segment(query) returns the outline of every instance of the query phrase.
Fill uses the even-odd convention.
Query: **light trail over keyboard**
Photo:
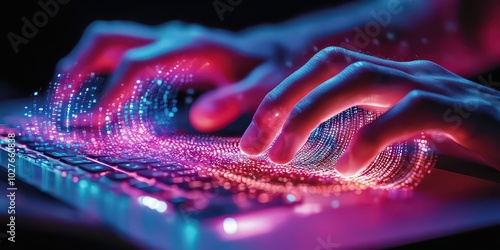
[[[153,70],[154,74],[137,80],[129,97],[118,96],[110,107],[99,107],[103,78],[95,75],[81,76],[82,84],[70,81],[67,75],[59,74],[49,86],[47,93],[35,95],[33,107],[26,107],[27,122],[21,126],[20,134],[30,141],[29,147],[34,146],[46,155],[90,173],[104,176],[115,181],[132,182],[131,186],[154,193],[171,184],[182,189],[246,191],[257,199],[262,192],[260,200],[266,200],[265,196],[279,195],[293,193],[299,196],[303,193],[339,193],[343,191],[360,191],[368,189],[410,189],[416,186],[424,176],[432,170],[437,158],[429,146],[424,134],[416,138],[392,144],[382,151],[367,169],[355,177],[343,178],[335,171],[335,162],[346,149],[355,132],[361,127],[377,118],[381,114],[355,107],[349,109],[325,122],[312,133],[307,143],[290,164],[278,165],[270,162],[265,153],[255,157],[242,154],[238,147],[239,137],[229,136],[215,136],[187,132],[175,125],[183,108],[193,102],[193,90],[189,84],[193,75],[189,65],[181,61],[174,67],[158,66]],[[78,162],[66,162],[72,159]]]

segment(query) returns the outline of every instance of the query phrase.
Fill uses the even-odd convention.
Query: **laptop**
[[[85,137],[90,130],[77,128],[78,133],[58,127],[55,132],[63,138],[48,137],[43,129],[33,131],[44,126],[24,128],[26,115],[18,124],[10,124],[0,127],[0,166],[8,175],[8,192],[16,192],[16,182],[23,182],[65,203],[75,207],[92,218],[96,217],[122,237],[145,249],[358,249],[389,248],[500,224],[500,174],[489,167],[465,161],[436,152],[432,152],[435,161],[427,174],[417,181],[418,188],[375,188],[345,185],[316,171],[303,172],[295,167],[289,173],[286,166],[263,166],[258,164],[262,159],[255,159],[257,168],[248,168],[248,158],[222,157],[218,155],[230,152],[218,147],[214,153],[210,145],[233,146],[248,120],[240,120],[218,134],[193,136],[179,105],[175,118],[160,124],[184,128],[184,132],[159,130],[154,130],[155,135],[170,138],[168,146],[160,147],[164,141],[154,141],[149,148],[138,147],[132,151],[115,149],[124,145],[111,141],[91,142],[92,148],[82,146],[82,138],[90,140],[96,137]],[[178,150],[194,142],[190,150],[199,150],[194,161],[191,152]],[[336,185],[324,185],[324,179],[329,180]],[[472,165],[477,166],[477,171],[470,171]],[[282,178],[289,178],[299,182],[292,182]],[[68,144],[68,135],[74,140]],[[262,174],[266,171],[271,171],[268,176]],[[119,131],[110,128],[103,131]],[[304,179],[305,175],[315,179]],[[169,111],[161,114],[170,116]],[[109,132],[103,136],[109,138]]]

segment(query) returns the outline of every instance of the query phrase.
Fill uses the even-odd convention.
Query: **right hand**
[[[420,135],[424,131],[431,138],[438,137],[447,143],[438,146],[444,147],[463,148],[461,157],[494,167],[500,171],[500,156],[498,152],[500,137],[500,99],[499,92],[461,77],[435,63],[423,60],[413,61],[394,61],[352,51],[337,47],[328,47],[317,53],[301,68],[292,74],[266,95],[255,113],[251,123],[240,141],[240,150],[251,155],[259,155],[267,150],[270,160],[278,164],[285,164],[291,161],[307,141],[312,131],[325,121],[351,107],[358,106],[371,110],[385,111],[377,119],[359,129],[349,143],[345,153],[337,160],[336,168],[343,176],[354,176],[366,169],[382,150],[397,141],[403,141]]]

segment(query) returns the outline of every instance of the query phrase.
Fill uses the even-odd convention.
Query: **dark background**
[[[59,59],[67,55],[79,40],[84,30],[94,20],[129,20],[151,25],[156,25],[173,20],[180,20],[185,22],[202,24],[206,26],[232,30],[238,30],[258,24],[283,21],[298,15],[320,9],[334,6],[351,1],[343,0],[319,0],[297,1],[259,0],[242,0],[240,4],[234,7],[233,11],[224,13],[224,20],[221,21],[213,5],[213,1],[227,2],[227,0],[180,0],[175,1],[145,0],[138,1],[124,0],[110,0],[106,1],[90,0],[70,0],[66,5],[59,4],[59,10],[54,17],[50,17],[46,25],[38,29],[38,33],[25,44],[19,45],[19,52],[15,53],[7,37],[10,32],[20,35],[23,24],[21,19],[25,17],[31,20],[35,13],[42,10],[38,4],[38,0],[23,0],[19,1],[9,1],[9,5],[4,4],[0,10],[0,46],[2,67],[0,67],[0,101],[2,100],[28,96],[50,82],[54,74],[55,66]],[[493,79],[498,83],[499,68],[482,73],[486,79],[488,74],[493,73]],[[476,76],[470,79],[476,81]],[[50,0],[41,0],[45,2]]]
[[[38,33],[25,44],[19,45],[19,52],[16,54],[7,37],[9,31],[22,36],[22,17],[26,17],[31,20],[34,14],[43,9],[37,4],[38,0],[25,1],[9,1],[9,6],[3,5],[0,11],[0,36],[1,61],[3,65],[0,69],[0,99],[23,97],[29,95],[52,80],[56,62],[70,52],[79,40],[84,30],[94,20],[131,20],[150,25],[156,25],[172,20],[179,20],[192,23],[198,23],[206,26],[233,30],[237,30],[257,24],[282,21],[302,13],[334,5],[343,1],[310,0],[306,1],[280,1],[244,0],[230,12],[224,12],[224,21],[221,21],[213,5],[214,0],[204,0],[196,1],[192,0],[172,1],[146,0],[136,1],[124,0],[120,1],[116,0],[107,1],[89,0],[85,1],[71,0],[65,5],[61,5],[56,15],[50,18],[46,25],[38,29]],[[225,3],[228,0],[218,0]]]

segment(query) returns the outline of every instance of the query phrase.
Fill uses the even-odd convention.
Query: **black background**
[[[30,1],[9,1],[9,6],[4,4],[0,11],[1,22],[0,43],[2,67],[0,67],[0,99],[23,97],[29,95],[52,80],[57,61],[69,53],[79,40],[84,30],[94,20],[129,20],[151,25],[156,25],[172,20],[180,20],[185,22],[196,23],[211,27],[233,30],[238,30],[257,24],[283,21],[297,15],[307,12],[341,3],[342,1],[313,0],[305,1],[280,1],[244,0],[231,11],[225,12],[223,22],[219,17],[213,6],[213,0],[206,0],[196,1],[192,0],[174,1],[145,0],[137,1],[124,0],[120,1],[116,0],[107,1],[89,0],[85,1],[71,0],[66,5],[60,5],[60,9],[54,17],[50,17],[46,25],[38,29],[38,33],[25,44],[19,45],[19,52],[16,54],[6,35],[11,32],[20,35],[23,24],[22,17],[32,19],[35,13],[42,10],[38,4],[38,0]],[[227,0],[218,0],[224,2]]]
[[[231,30],[238,30],[258,24],[284,21],[295,16],[305,13],[342,4],[350,1],[344,0],[318,0],[298,1],[258,0],[242,0],[241,4],[235,6],[233,11],[224,13],[224,20],[221,21],[213,5],[213,1],[227,2],[227,0],[178,0],[174,1],[146,0],[137,1],[125,0],[120,1],[116,0],[101,1],[95,0],[70,0],[67,4],[59,6],[59,10],[54,17],[50,17],[46,25],[38,29],[38,33],[25,44],[19,45],[19,53],[15,52],[7,37],[10,32],[20,35],[23,23],[21,18],[25,17],[31,20],[36,13],[42,10],[37,0],[9,1],[0,8],[0,59],[2,63],[0,70],[0,100],[25,97],[49,83],[53,78],[56,62],[69,53],[79,40],[86,27],[95,20],[129,20],[151,25],[157,25],[173,20],[179,20],[191,23],[196,23],[209,27],[213,27]],[[497,67],[481,74],[485,76],[493,72],[493,78],[496,82],[500,71]],[[470,79],[476,81],[476,76]]]

